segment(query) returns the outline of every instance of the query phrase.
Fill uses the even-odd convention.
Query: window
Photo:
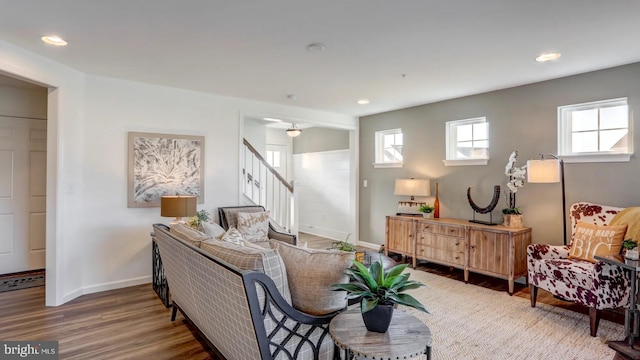
[[[632,150],[632,140],[629,129],[629,111],[626,98],[620,98],[558,107],[558,142],[559,154],[568,162],[582,162],[629,161]]]
[[[446,123],[446,159],[444,162],[446,166],[469,165],[486,165],[489,158],[489,137],[488,124],[485,117],[478,117],[469,119],[450,121]]]
[[[391,130],[377,131],[375,134],[375,160],[374,167],[378,168],[387,167],[402,167],[403,163],[402,149],[403,147],[403,138],[402,129],[389,129]]]
[[[274,168],[279,168],[280,166],[280,151],[273,151],[267,150],[266,153],[266,162]]]

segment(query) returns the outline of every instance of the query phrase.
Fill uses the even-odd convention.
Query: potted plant
[[[202,230],[201,222],[206,222],[210,220],[210,216],[208,212],[207,211],[203,209],[204,210],[197,211],[195,216],[188,218],[186,222],[189,227],[199,230]]]
[[[508,189],[507,196],[507,208],[502,209],[503,217],[503,225],[510,227],[523,227],[523,218],[516,204],[516,193],[520,187],[524,187],[524,178],[526,174],[526,165],[520,167],[516,167],[515,164],[517,160],[518,151],[513,151],[510,156],[507,164],[505,168],[505,175],[508,176],[509,180],[506,185]]]
[[[632,239],[627,239],[623,241],[622,246],[625,250],[625,256],[627,259],[634,260],[638,260],[639,256],[638,249],[638,245],[636,241]]]
[[[356,250],[355,246],[351,243],[348,242],[348,240],[351,235],[351,233],[349,233],[345,239],[346,240],[332,242],[332,245],[330,249],[335,249],[348,252],[355,252]]]
[[[430,312],[417,300],[412,296],[406,293],[406,291],[424,286],[424,284],[409,279],[410,273],[403,273],[408,264],[397,265],[387,271],[384,271],[381,258],[372,263],[369,268],[356,261],[352,260],[354,266],[345,270],[345,274],[351,279],[350,283],[331,284],[331,289],[338,291],[343,290],[347,292],[347,299],[361,299],[361,311],[366,328],[370,331],[383,333],[387,331],[393,314],[394,305],[399,304],[415,308],[426,313]]]
[[[422,204],[417,210],[423,213],[423,217],[427,218],[431,218],[433,215],[434,207],[430,205],[425,203],[426,204]]]

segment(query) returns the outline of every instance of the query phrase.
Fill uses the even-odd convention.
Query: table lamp
[[[415,196],[430,196],[430,181],[427,179],[419,179],[412,178],[408,179],[395,179],[395,187],[394,194],[401,196],[410,196],[410,201],[398,201],[398,211],[397,215],[421,215],[418,209],[424,202],[415,202]]]
[[[197,209],[197,196],[161,196],[161,217],[175,217],[175,220],[170,223],[174,225],[178,223],[184,223],[181,217],[190,217],[196,215]]]

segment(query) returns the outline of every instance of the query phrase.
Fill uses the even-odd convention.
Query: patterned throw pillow
[[[242,246],[244,246],[245,239],[238,229],[231,227],[222,237],[220,240],[227,242],[233,243]]]
[[[260,241],[268,241],[269,221],[269,211],[265,211],[263,212],[241,213],[237,214],[238,229],[242,234],[245,240],[253,242]]]
[[[217,223],[201,222],[201,225],[205,233],[216,239],[221,239],[221,237],[225,234],[225,230],[219,225]]]
[[[211,239],[211,236],[192,228],[187,225],[183,223],[178,223],[171,226],[170,233],[183,240],[197,247],[200,247],[200,243],[205,240]]]
[[[324,315],[345,308],[347,304],[345,293],[341,291],[330,291],[330,285],[336,283],[346,283],[350,279],[344,274],[344,270],[352,265],[350,260],[355,258],[355,253],[333,250],[318,250],[302,248],[275,240],[269,240],[272,248],[277,249],[285,265],[293,306],[300,311],[313,315]]]
[[[599,255],[616,255],[620,253],[625,233],[627,228],[627,224],[608,226],[602,226],[594,225],[582,222],[578,222],[569,254],[569,258],[578,259],[595,262],[594,256]]]

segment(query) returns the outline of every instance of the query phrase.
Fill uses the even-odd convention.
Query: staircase
[[[243,139],[242,158],[242,167],[243,185],[242,192],[246,199],[254,204],[263,206],[265,209],[270,211],[270,216],[273,222],[282,229],[290,233],[297,234],[296,220],[297,216],[295,203],[296,201],[293,182],[290,183],[272,167],[254,147],[245,139]]]

